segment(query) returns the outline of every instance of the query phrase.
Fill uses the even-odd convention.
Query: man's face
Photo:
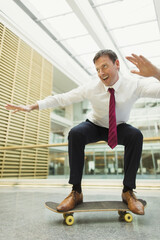
[[[119,77],[119,66],[120,68],[119,60],[117,59],[114,64],[111,59],[106,55],[102,56],[96,60],[95,65],[98,75],[101,81],[107,86],[111,86],[113,85],[118,81]]]

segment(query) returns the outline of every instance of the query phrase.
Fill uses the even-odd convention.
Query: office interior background
[[[14,114],[4,108],[7,103],[20,104],[31,104],[50,95],[64,93],[90,81],[97,79],[97,74],[92,60],[97,51],[101,49],[111,49],[116,52],[120,61],[120,75],[128,75],[132,78],[142,78],[129,72],[135,67],[124,58],[132,53],[141,54],[148,58],[156,66],[160,67],[160,0],[154,0],[36,0],[0,0],[0,178],[42,178],[67,177],[69,173],[69,166],[67,148],[67,138],[69,130],[74,126],[85,120],[90,109],[90,103],[85,101],[54,109],[25,113],[21,112]],[[141,130],[144,136],[143,154],[138,172],[138,177],[147,179],[152,178],[160,178],[160,99],[152,99],[147,98],[136,101],[130,116],[129,123]],[[118,146],[112,151],[105,142],[86,145],[85,156],[84,177],[93,179],[100,178],[121,178],[123,174],[123,160],[124,150],[123,146]],[[18,146],[23,148],[11,149],[3,149],[12,146]],[[53,144],[50,148],[47,144]]]

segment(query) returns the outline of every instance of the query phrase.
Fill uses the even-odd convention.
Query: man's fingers
[[[136,74],[141,76],[146,77],[154,76],[154,72],[156,72],[156,68],[149,60],[144,57],[145,56],[139,55],[139,56],[133,53],[133,54],[130,55],[132,56],[127,56],[126,59],[133,63],[137,68],[136,70],[131,70],[131,73]],[[140,71],[137,71],[138,70]]]
[[[132,53],[132,56],[137,59],[140,57],[137,55]]]
[[[13,110],[12,114],[13,113],[17,113],[15,112],[21,111],[30,112],[31,110],[29,106],[21,105],[16,105],[8,104],[4,107],[8,110]]]
[[[11,107],[10,103],[9,105],[8,103],[5,107],[6,109],[10,109]]]
[[[140,56],[143,56],[141,55],[139,56],[135,54],[132,54],[132,55],[136,60],[137,64],[144,64],[144,58]]]
[[[10,104],[8,104],[4,107],[6,107],[6,109],[11,110],[13,110],[17,108],[18,106]]]
[[[15,110],[15,112],[20,111],[26,111],[25,106],[21,105],[17,106],[17,105],[8,104],[5,106],[7,110]]]
[[[139,56],[135,54],[130,54],[133,56],[127,56],[126,59],[133,63],[138,69],[140,66],[145,66],[143,65],[149,61],[146,59],[146,58],[141,55]]]
[[[126,59],[133,63],[135,65],[137,65],[137,63],[133,57],[127,56],[126,55]]]

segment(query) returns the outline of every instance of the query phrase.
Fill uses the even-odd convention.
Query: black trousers
[[[84,153],[85,145],[91,143],[99,141],[108,141],[108,129],[103,127],[98,126],[91,122],[87,118],[87,120],[72,128],[69,133],[68,137],[68,141],[69,145],[68,146],[70,170],[70,175],[69,184],[80,184],[82,179],[83,170],[84,164]],[[130,125],[125,123],[123,123],[117,126],[117,130],[118,144],[120,145],[124,145],[125,149],[124,150],[124,176],[123,185],[131,189],[136,189],[136,176],[140,161],[142,150],[143,140],[143,136],[141,132],[137,129]]]

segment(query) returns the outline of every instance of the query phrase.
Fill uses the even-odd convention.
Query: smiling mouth
[[[106,76],[102,78],[104,81],[108,79],[109,77],[110,76]]]

